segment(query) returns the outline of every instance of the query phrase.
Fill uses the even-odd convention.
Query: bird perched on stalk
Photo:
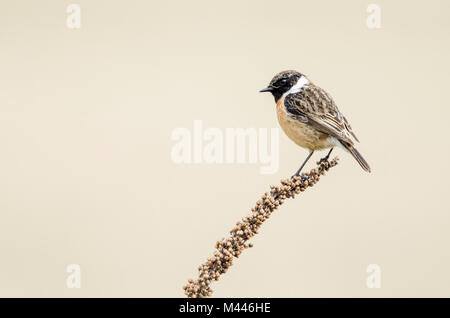
[[[264,88],[259,92],[270,92],[275,98],[278,119],[279,123],[286,135],[298,145],[309,150],[309,154],[294,176],[300,175],[302,169],[315,151],[328,148],[331,148],[326,156],[320,160],[328,160],[332,150],[336,146],[341,147],[348,151],[357,161],[365,171],[370,172],[370,166],[354,146],[354,140],[359,142],[346,118],[342,114],[329,94],[321,88],[312,83],[305,75],[293,70],[289,70],[278,73],[271,81],[268,87]]]

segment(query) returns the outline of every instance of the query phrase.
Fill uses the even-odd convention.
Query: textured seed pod
[[[270,185],[270,192],[265,192],[251,209],[251,214],[243,217],[241,221],[236,222],[236,226],[229,232],[230,236],[215,243],[216,251],[212,254],[215,256],[210,258],[203,264],[198,267],[199,277],[197,280],[188,279],[188,284],[183,287],[185,295],[190,298],[207,297],[211,296],[213,291],[211,290],[210,285],[214,280],[218,280],[221,275],[227,272],[228,268],[232,265],[234,257],[238,258],[241,253],[247,248],[253,247],[253,243],[248,243],[247,240],[257,234],[259,228],[270,216],[278,207],[282,205],[287,198],[293,198],[298,194],[315,185],[326,171],[337,165],[338,158],[328,161],[317,162],[317,168],[313,169],[307,173],[287,179],[282,179],[279,186]]]

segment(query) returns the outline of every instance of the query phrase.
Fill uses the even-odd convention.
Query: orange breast
[[[293,141],[298,145],[311,151],[316,150],[327,148],[333,146],[327,139],[328,136],[312,127],[308,123],[304,123],[298,120],[294,119],[287,114],[284,104],[284,97],[282,97],[277,103],[276,107],[278,120],[281,127],[285,134]]]

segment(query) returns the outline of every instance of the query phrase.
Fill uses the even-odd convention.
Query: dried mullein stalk
[[[242,221],[237,222],[235,227],[230,232],[230,236],[221,240],[216,243],[216,250],[213,257],[211,257],[203,264],[199,266],[199,278],[196,280],[189,279],[188,284],[183,287],[186,296],[194,298],[212,296],[212,290],[209,286],[213,280],[218,280],[221,274],[226,273],[227,269],[231,266],[234,258],[238,258],[244,249],[252,247],[252,244],[247,243],[250,238],[257,234],[260,227],[280,205],[282,205],[287,198],[293,198],[301,192],[317,183],[322,175],[330,168],[337,165],[338,159],[337,157],[330,161],[318,161],[317,168],[313,169],[307,173],[287,179],[281,180],[280,186],[271,186],[270,192],[266,192],[251,210],[251,214],[243,218]]]

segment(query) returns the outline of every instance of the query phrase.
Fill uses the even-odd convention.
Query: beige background
[[[366,25],[368,1],[166,1],[80,1],[82,25],[78,31],[66,28],[66,1],[2,1],[0,5],[0,296],[52,296],[71,297],[92,296],[183,297],[182,288],[188,278],[196,276],[196,267],[213,253],[213,246],[249,209],[269,185],[293,173],[308,153],[280,134],[280,170],[272,175],[261,175],[256,164],[208,165],[175,165],[170,158],[172,129],[180,126],[192,129],[193,119],[201,119],[206,127],[278,127],[272,96],[257,93],[278,71],[294,68],[307,74],[310,79],[330,92],[362,141],[359,148],[373,168],[373,174],[365,174],[349,155],[338,149],[341,164],[301,198],[290,201],[265,224],[253,241],[255,248],[246,251],[225,276],[212,286],[216,297],[313,297],[450,296],[449,134],[448,129],[449,107],[450,5],[448,1],[376,1],[381,7],[381,29],[369,30]],[[66,265],[74,263],[82,266],[81,289],[66,289]],[[366,288],[367,266],[373,263],[381,265],[381,289]]]

